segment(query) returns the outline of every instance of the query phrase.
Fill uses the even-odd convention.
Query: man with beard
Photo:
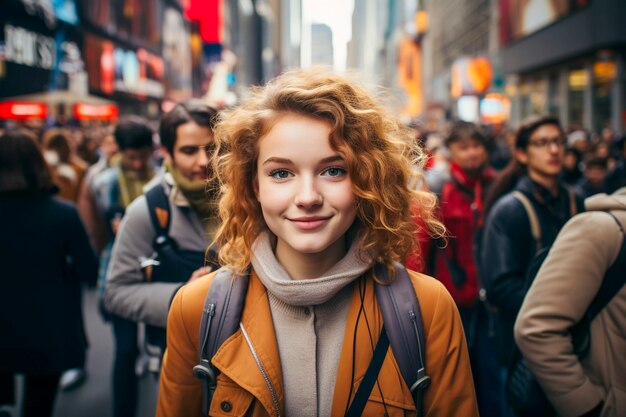
[[[128,207],[113,248],[111,262],[107,275],[105,302],[107,310],[128,320],[145,323],[149,354],[153,352],[158,359],[164,349],[165,326],[170,303],[178,289],[185,283],[210,272],[210,267],[205,266],[204,255],[218,225],[216,190],[208,180],[209,176],[210,154],[213,142],[213,129],[218,111],[197,101],[188,101],[177,105],[162,118],[159,129],[161,144],[165,153],[164,172],[146,187],[145,194]],[[185,258],[198,260],[191,271],[182,265],[171,265]],[[158,249],[159,245],[169,248],[169,253],[175,254],[166,260]],[[159,201],[159,195],[162,206],[154,208],[154,201]],[[164,273],[165,269],[176,273]],[[152,370],[158,370],[157,364]]]

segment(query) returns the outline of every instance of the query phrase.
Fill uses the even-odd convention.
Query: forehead
[[[146,158],[151,156],[153,151],[152,147],[150,146],[146,146],[148,147],[138,148],[128,148],[120,152],[127,158]]]
[[[530,137],[531,139],[538,138],[550,138],[561,135],[560,129],[555,125],[550,124],[546,124],[539,127],[533,131]]]
[[[449,144],[449,148],[452,148],[456,146],[462,147],[471,146],[479,146],[484,147],[485,145],[479,140],[471,136],[467,136],[457,140]]]
[[[258,143],[259,160],[271,154],[280,154],[281,157],[289,157],[293,156],[304,157],[308,154],[329,153],[335,153],[331,147],[329,139],[332,128],[330,122],[325,120],[297,114],[288,113],[276,119],[267,133],[261,137]]]
[[[204,146],[213,142],[213,135],[211,129],[206,126],[202,126],[194,122],[189,122],[180,125],[176,130],[176,138],[175,147],[180,148],[186,146]]]

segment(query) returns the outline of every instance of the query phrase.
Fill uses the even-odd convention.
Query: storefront
[[[547,0],[535,0],[527,2],[516,0],[501,0],[501,25],[502,61],[504,70],[507,75],[505,91],[512,101],[512,121],[514,125],[530,114],[545,113],[558,116],[566,128],[582,127],[596,133],[607,127],[622,133],[626,125],[626,102],[624,93],[626,86],[625,62],[626,56],[626,26],[623,22],[626,11],[626,3],[621,0],[579,0],[565,4],[559,8]]]
[[[81,52],[81,39],[75,28],[75,14],[68,14],[66,10],[72,10],[71,7],[63,9],[41,9],[33,5],[28,8],[20,1],[12,0],[3,4],[0,16],[0,98],[35,93],[50,90],[78,90],[85,79],[84,65]],[[72,6],[74,2],[64,2]]]

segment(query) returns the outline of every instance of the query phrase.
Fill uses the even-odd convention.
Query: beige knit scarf
[[[310,279],[292,279],[277,259],[274,252],[275,238],[267,231],[258,236],[253,246],[252,266],[262,282],[269,292],[281,301],[292,306],[314,306],[322,304],[329,300],[343,288],[360,276],[371,267],[373,263],[371,255],[363,254],[354,240],[345,256],[321,277]]]

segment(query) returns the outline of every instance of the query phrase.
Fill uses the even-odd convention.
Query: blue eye
[[[327,175],[331,177],[337,177],[345,175],[347,172],[344,168],[336,167],[330,167],[323,172],[324,175]]]
[[[290,172],[284,169],[278,169],[271,171],[269,174],[269,176],[274,178],[277,179],[285,179],[289,177],[291,175]]]

